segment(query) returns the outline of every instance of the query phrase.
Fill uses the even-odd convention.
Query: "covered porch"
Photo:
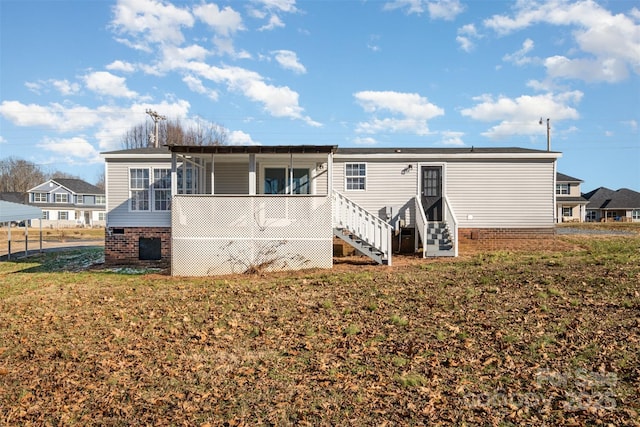
[[[193,146],[169,145],[172,156],[171,179],[171,260],[172,274],[179,276],[194,276],[228,274],[263,271],[290,270],[305,268],[331,268],[333,259],[332,204],[332,158],[336,146]]]

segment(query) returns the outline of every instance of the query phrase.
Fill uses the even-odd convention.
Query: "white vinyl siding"
[[[381,217],[385,206],[392,206],[394,219],[404,220],[406,226],[413,226],[415,222],[414,197],[420,192],[418,176],[422,165],[443,165],[443,192],[451,204],[460,227],[475,228],[501,228],[552,227],[554,223],[554,162],[550,160],[474,160],[453,161],[444,159],[433,161],[427,158],[419,159],[367,160],[367,191],[345,191],[345,164],[359,162],[352,158],[347,162],[336,156],[334,160],[334,188],[365,209]]]
[[[214,166],[215,174],[215,194],[248,194],[249,188],[249,169],[247,163],[236,163],[216,162]]]
[[[109,227],[158,227],[169,227],[171,223],[170,219],[171,211],[147,211],[131,212],[129,209],[129,170],[132,168],[170,168],[171,162],[170,154],[165,161],[158,159],[150,161],[139,160],[135,161],[116,161],[112,160],[106,162],[106,169],[108,198],[106,207],[108,215],[107,218]]]
[[[479,162],[447,162],[445,192],[454,209],[460,227],[475,228],[504,228],[549,227],[554,224],[554,178],[553,161],[493,161]]]
[[[361,207],[378,216],[382,217],[382,213],[385,207],[391,206],[393,217],[404,221],[406,225],[413,224],[413,216],[414,212],[412,199],[416,196],[417,172],[416,163],[409,161],[375,161],[367,160],[366,165],[366,191],[345,191],[345,167],[346,163],[365,163],[349,159],[349,162],[344,162],[334,156],[333,181],[334,189],[343,194]],[[412,169],[407,169],[408,164],[412,164]]]

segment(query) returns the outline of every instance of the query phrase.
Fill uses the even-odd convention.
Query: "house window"
[[[562,216],[565,217],[573,217],[573,208],[571,207],[563,207],[562,210]]]
[[[570,193],[570,184],[568,183],[559,183],[561,184],[556,184],[556,194],[561,195],[569,195]]]
[[[194,168],[188,164],[183,164],[177,171],[177,180],[178,194],[197,194],[198,169]]]
[[[346,163],[345,166],[345,186],[346,190],[366,190],[366,163]]]
[[[154,205],[154,210],[159,211],[165,211],[170,209],[171,193],[171,174],[170,169],[154,169],[153,195]]]
[[[632,212],[632,219],[635,220],[640,220],[640,209],[634,209]]]
[[[84,204],[84,197],[86,196],[78,195],[76,199],[77,199],[76,203],[79,204]]]
[[[49,220],[49,211],[43,211],[43,214],[42,219],[45,220]]]
[[[58,220],[68,220],[68,212],[66,211],[59,211],[58,214]]]
[[[597,211],[593,210],[587,210],[586,215],[586,221],[590,222],[594,222],[597,221]]]
[[[98,212],[98,220],[101,221],[107,220],[106,219],[106,213],[104,212]]]
[[[46,193],[33,193],[33,202],[47,202],[48,200],[48,194]]]
[[[98,205],[105,205],[106,203],[106,197],[103,195],[96,195],[95,198],[96,202],[94,202]]]
[[[64,193],[56,193],[55,196],[55,203],[68,203],[68,194]]]
[[[133,211],[148,211],[150,208],[149,198],[150,200],[149,189],[150,180],[149,173],[149,169],[143,168],[145,169],[130,169],[130,209]]]
[[[277,168],[264,168],[264,194],[310,194],[310,171],[306,168],[297,168],[291,169],[283,167]],[[290,171],[293,171],[293,177],[292,186],[290,186]]]

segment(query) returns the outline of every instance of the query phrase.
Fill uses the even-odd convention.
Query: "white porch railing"
[[[420,239],[423,243],[422,248],[423,258],[427,258],[427,218],[422,204],[420,195],[415,195],[414,200],[415,204],[414,204],[416,215],[415,214],[416,222],[416,231],[418,232]],[[418,243],[419,239],[417,237],[415,240],[415,250],[417,251],[418,247]]]
[[[458,222],[456,218],[455,214],[446,196],[443,196],[444,214],[444,220],[452,229],[450,230],[453,236],[454,250],[454,256],[457,257],[458,255]]]
[[[340,193],[333,191],[333,227],[345,230],[352,233],[377,250],[382,253],[382,258],[387,260],[387,265],[391,265],[392,251],[392,235],[393,227],[388,223],[368,211],[355,203]]]

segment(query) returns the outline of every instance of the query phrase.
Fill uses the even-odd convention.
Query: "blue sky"
[[[470,1],[454,0],[324,1],[266,0],[219,2],[136,0],[59,1],[0,0],[0,159],[12,156],[32,161],[47,170],[61,170],[95,183],[104,166],[99,152],[122,149],[122,135],[133,126],[150,120],[147,108],[186,124],[211,122],[224,127],[230,144],[330,144],[345,147],[519,147],[546,150],[546,119],[550,118],[552,150],[564,153],[557,166],[561,172],[584,180],[583,192],[602,186],[614,189],[625,187],[640,191],[640,7],[637,1]]]

